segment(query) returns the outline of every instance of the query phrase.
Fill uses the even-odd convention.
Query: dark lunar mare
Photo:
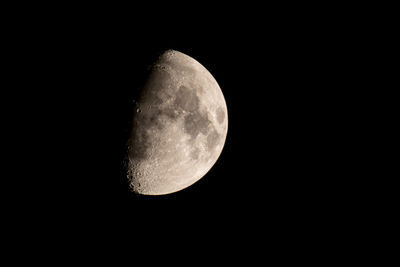
[[[213,130],[208,134],[207,139],[207,147],[209,151],[212,151],[216,146],[219,142],[219,138],[220,136],[217,131],[216,131],[214,127]]]
[[[222,124],[225,118],[225,114],[224,109],[223,107],[218,107],[218,109],[216,111],[216,115],[218,123]]]
[[[198,97],[196,94],[195,90],[191,90],[188,88],[184,86],[180,86],[180,87],[177,93],[174,103],[177,107],[187,112],[194,112],[198,110],[199,108],[199,102],[200,102]]]

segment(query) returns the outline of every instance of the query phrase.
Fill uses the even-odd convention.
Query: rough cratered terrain
[[[136,104],[131,137],[128,143],[127,162],[127,173],[131,188],[135,192],[140,194],[155,195],[166,194],[178,191],[191,185],[205,175],[218,159],[224,144],[227,132],[227,109],[223,95],[217,83],[210,73],[198,62],[185,54],[172,50],[167,50],[157,61],[153,66],[146,83]]]

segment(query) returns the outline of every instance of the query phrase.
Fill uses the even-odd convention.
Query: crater
[[[223,108],[222,107],[218,107],[216,111],[216,115],[218,123],[221,124],[222,124],[225,118],[225,113]]]

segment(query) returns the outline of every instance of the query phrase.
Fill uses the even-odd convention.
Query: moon
[[[191,57],[175,50],[168,50],[163,53],[153,65],[135,105],[131,134],[127,144],[126,163],[126,173],[131,191],[145,195],[162,195],[176,192],[188,187],[203,177],[213,166],[221,154],[226,138],[228,126],[227,106],[222,92],[217,82],[207,69]]]

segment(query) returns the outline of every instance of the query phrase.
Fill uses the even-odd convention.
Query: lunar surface
[[[191,185],[203,177],[215,163],[220,155],[226,139],[228,124],[227,109],[224,97],[218,84],[211,74],[198,62],[192,58],[178,51],[168,50],[162,54],[152,67],[147,80],[135,105],[132,132],[128,142],[126,168],[130,186],[133,192],[146,195],[160,195],[172,193],[183,189]]]

